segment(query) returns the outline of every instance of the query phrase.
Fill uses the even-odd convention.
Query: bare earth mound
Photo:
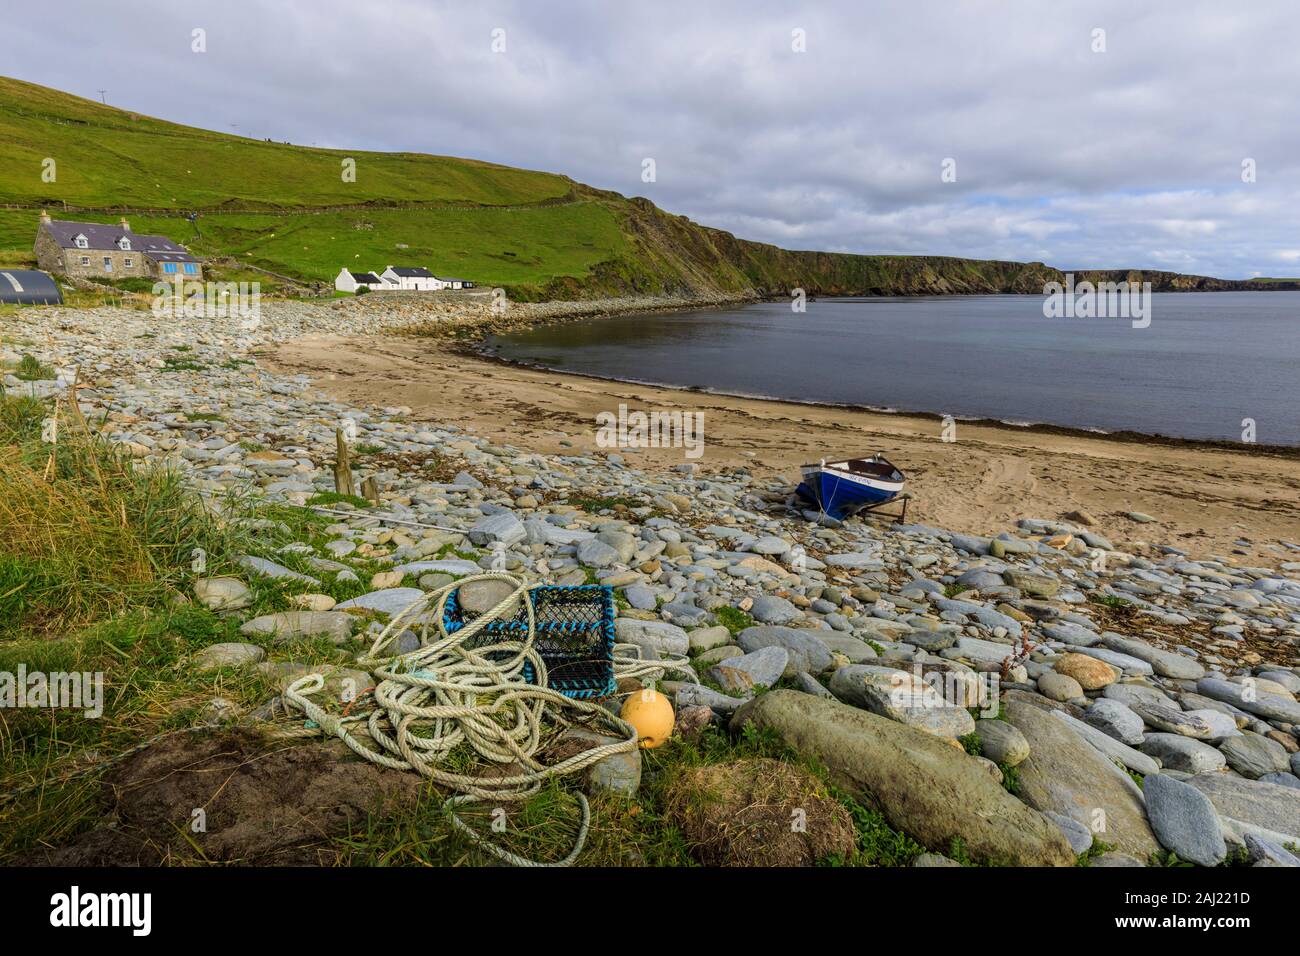
[[[686,772],[673,783],[667,798],[668,813],[678,824],[697,862],[713,866],[808,866],[834,853],[847,859],[856,847],[856,832],[847,809],[826,794],[818,782],[802,770],[772,759],[754,759],[700,767]]]
[[[342,755],[342,747],[292,743],[271,744],[254,735],[226,731],[209,736],[183,734],[168,738],[124,761],[106,776],[103,795],[108,812],[102,825],[62,848],[30,853],[27,865],[150,866],[203,860],[246,865],[317,865],[331,863],[329,839],[362,822],[368,812],[413,803],[421,789],[421,779],[413,774],[396,773]],[[206,832],[192,830],[196,810],[202,810]]]

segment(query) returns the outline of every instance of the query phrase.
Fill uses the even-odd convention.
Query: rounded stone
[[[1183,859],[1204,866],[1215,866],[1226,857],[1226,848],[1218,815],[1209,798],[1194,787],[1163,774],[1154,774],[1144,778],[1143,791],[1148,817],[1160,843]]]
[[[197,600],[212,610],[220,611],[241,609],[249,606],[253,601],[251,589],[239,579],[230,577],[198,578],[194,584],[194,592]]]
[[[509,598],[516,588],[506,580],[485,579],[467,583],[460,588],[457,594],[457,601],[461,609],[470,614],[479,615],[486,614],[503,601]],[[517,598],[501,612],[500,618],[507,619],[512,616],[519,607],[519,602]]]
[[[300,594],[290,598],[291,603],[300,608],[309,611],[322,612],[331,610],[336,605],[336,600],[328,594]]]
[[[1249,779],[1257,779],[1267,774],[1286,772],[1289,767],[1288,755],[1282,745],[1264,736],[1251,732],[1246,732],[1223,741],[1219,748],[1231,768]]]
[[[975,730],[980,739],[982,754],[1000,765],[1015,766],[1026,760],[1031,752],[1028,742],[1020,730],[1006,721],[982,718],[976,721]]]
[[[259,646],[245,643],[229,642],[214,644],[204,648],[195,655],[193,662],[195,669],[199,671],[207,671],[227,667],[237,667],[262,661],[266,656],[265,650]]]
[[[1083,689],[1077,680],[1066,674],[1054,672],[1043,673],[1038,679],[1037,684],[1040,693],[1052,700],[1063,702],[1077,699],[1084,696]]]
[[[1099,690],[1116,681],[1120,671],[1105,662],[1086,655],[1071,653],[1067,653],[1058,658],[1054,665],[1055,672],[1074,678],[1083,690]]]

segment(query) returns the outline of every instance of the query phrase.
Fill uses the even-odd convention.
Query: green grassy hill
[[[330,283],[340,268],[381,269],[390,264],[423,264],[437,272],[506,288],[518,299],[589,297],[626,294],[733,295],[784,293],[797,285],[815,294],[911,294],[1035,292],[1060,273],[1038,262],[1029,264],[936,257],[874,256],[791,251],[745,240],[664,212],[648,201],[596,190],[556,174],[522,170],[471,160],[421,154],[328,150],[259,141],[170,123],[0,76],[0,264],[30,265],[39,209],[48,209],[54,217],[110,222],[127,213],[135,231],[162,233],[217,261],[217,273],[242,274],[246,265],[309,283]],[[1152,272],[1156,288],[1238,288],[1252,284]],[[356,160],[355,182],[344,181],[342,163]],[[49,159],[54,161],[55,181],[42,178]],[[200,212],[197,231],[184,214]],[[1266,287],[1297,287],[1273,280]]]

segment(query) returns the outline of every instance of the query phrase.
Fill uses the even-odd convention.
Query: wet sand
[[[989,422],[956,422],[954,442],[941,441],[942,423],[936,418],[770,401],[608,381],[510,365],[482,358],[435,339],[396,335],[368,337],[310,336],[277,345],[261,360],[281,372],[310,375],[317,387],[344,401],[379,406],[409,406],[417,417],[460,425],[496,440],[543,453],[605,452],[597,444],[597,414],[619,410],[703,412],[705,445],[696,463],[705,471],[739,465],[797,482],[799,464],[820,458],[883,452],[906,472],[911,495],[908,520],[974,534],[997,534],[1022,517],[1059,518],[1080,509],[1097,518],[1097,529],[1118,545],[1142,541],[1176,546],[1198,557],[1219,556],[1247,565],[1300,561],[1300,552],[1280,548],[1278,541],[1300,542],[1300,456],[1294,451],[1157,441],[1139,436],[1100,436],[1060,429],[1021,429]],[[691,460],[680,448],[621,451],[639,467],[664,470]],[[1158,520],[1142,525],[1125,515],[1140,511]]]

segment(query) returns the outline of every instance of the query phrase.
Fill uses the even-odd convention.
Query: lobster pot
[[[571,698],[591,698],[612,694],[616,688],[613,665],[615,607],[612,587],[595,585],[578,586],[537,586],[528,592],[534,608],[535,622],[534,647],[546,665],[549,687]],[[527,610],[522,605],[513,618],[491,621],[467,646],[473,648],[509,641],[526,641],[528,632]],[[477,615],[461,610],[458,590],[451,594],[445,607],[444,625],[449,635],[468,625]],[[524,677],[531,683],[537,683],[534,669],[530,663],[525,665]]]

